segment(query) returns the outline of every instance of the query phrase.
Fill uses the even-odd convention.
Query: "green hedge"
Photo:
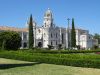
[[[95,55],[80,54],[50,54],[36,53],[30,53],[23,51],[25,52],[21,51],[1,51],[0,53],[0,57],[13,59],[22,60],[36,62],[45,63],[54,64],[65,65],[72,66],[85,67],[100,68],[100,55],[97,55],[93,54]]]
[[[23,50],[21,51],[26,51],[34,53],[48,53],[52,54],[50,53],[55,54],[64,54],[77,53],[89,53],[100,52],[99,48],[98,50],[45,50],[41,49],[43,50],[39,49],[34,49],[36,50]]]

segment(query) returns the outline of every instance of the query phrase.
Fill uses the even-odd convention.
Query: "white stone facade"
[[[51,45],[55,48],[57,48],[58,45],[61,44],[64,46],[62,47],[66,47],[66,28],[63,28],[55,26],[55,24],[53,22],[53,16],[51,11],[50,10],[49,8],[44,15],[44,19],[43,24],[41,27],[38,27],[35,22],[36,21],[33,21],[34,27],[33,29],[34,33],[34,38],[35,36],[34,41],[35,39],[34,45],[35,47],[39,45],[39,43],[41,43],[43,48],[48,48],[48,45]]]
[[[39,43],[41,43],[43,48],[47,48],[49,44],[50,45],[54,46],[54,48],[57,48],[59,44],[62,44],[63,48],[69,48],[68,45],[68,39],[69,41],[70,39],[69,44],[71,40],[70,34],[71,36],[71,28],[69,31],[69,40],[68,37],[68,29],[66,28],[57,27],[54,23],[53,20],[53,15],[50,9],[49,9],[45,12],[44,17],[43,25],[40,27],[38,27],[35,22],[35,21],[33,22],[34,26],[34,34],[35,38],[34,41],[35,39],[34,46],[38,46]],[[78,45],[82,48],[89,48],[93,47],[94,43],[98,42],[96,41],[92,41],[94,40],[92,36],[90,35],[88,30],[78,29],[76,29],[76,45]],[[71,45],[70,43],[69,47]]]
[[[53,20],[53,15],[50,9],[48,9],[44,15],[44,20],[42,25],[41,26],[40,28],[34,20],[33,23],[33,30],[34,38],[33,36],[34,40],[34,47],[39,46],[39,44],[41,44],[43,48],[48,48],[48,44],[49,45],[55,46],[54,47],[56,50],[58,46],[60,44],[62,44],[62,47],[65,48],[70,48],[71,44],[70,42],[71,40],[70,33],[71,35],[71,29],[69,29],[69,35],[68,34],[68,28],[57,27],[54,23]],[[78,29],[77,27],[76,32],[76,45],[78,45],[82,48],[89,49],[87,48],[92,48],[93,46],[98,44],[97,41],[98,40],[92,39],[94,38],[90,35],[88,30]],[[21,38],[22,36],[22,43],[21,48],[28,48],[28,29],[26,30],[20,30],[22,29],[18,30],[18,33],[19,31]],[[11,30],[14,31],[15,31],[15,29]],[[8,28],[4,29],[4,30],[8,30],[6,29]],[[2,28],[0,29],[1,31],[2,29]],[[69,36],[69,38],[67,37]],[[69,43],[68,41],[69,40]]]

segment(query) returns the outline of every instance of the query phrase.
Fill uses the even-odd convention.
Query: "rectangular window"
[[[62,32],[62,44],[64,44],[64,34]]]
[[[53,45],[52,41],[51,40],[51,45]]]
[[[57,42],[56,40],[56,44],[57,46]]]
[[[52,37],[52,32],[51,34],[51,39]]]
[[[57,37],[57,32],[56,34],[56,39]]]
[[[23,35],[25,40],[27,39],[27,36],[25,34]]]

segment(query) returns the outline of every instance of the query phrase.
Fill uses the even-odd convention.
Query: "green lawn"
[[[9,68],[4,67],[6,68],[1,68],[0,71],[0,75],[100,75],[100,69],[88,68],[75,67],[67,66],[57,65],[49,64],[39,63],[35,63],[23,61],[14,60],[8,59],[0,58],[0,65],[4,64],[5,67],[5,64],[10,66],[9,67]],[[13,68],[11,64],[15,65],[18,64],[27,64],[25,65],[21,65],[13,66]],[[27,65],[30,64],[32,65]]]
[[[26,63],[30,63],[32,62],[21,61],[8,59],[2,58],[0,58],[0,64],[13,64],[17,63],[16,64]]]

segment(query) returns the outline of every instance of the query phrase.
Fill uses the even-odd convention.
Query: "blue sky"
[[[49,7],[52,10],[54,18],[54,23],[58,26],[67,27],[67,18],[74,18],[75,20],[75,25],[76,27],[86,29],[90,31],[90,33],[94,34],[95,33],[99,33],[100,35],[100,0],[0,0],[0,26],[4,26],[19,27],[24,28],[28,17],[29,17],[31,13],[32,14],[34,19],[37,23],[37,24],[42,25],[43,23],[43,17],[45,12]],[[71,20],[70,23],[71,25]]]

